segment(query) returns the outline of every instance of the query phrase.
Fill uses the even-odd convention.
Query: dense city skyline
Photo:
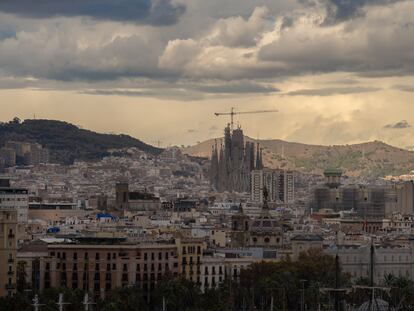
[[[186,145],[221,135],[227,120],[214,117],[213,112],[229,110],[231,106],[241,111],[259,109],[279,109],[278,114],[239,117],[240,122],[249,137],[276,138],[316,144],[345,144],[378,139],[402,147],[414,146],[411,96],[414,89],[412,50],[414,30],[412,23],[414,5],[412,1],[367,0],[357,1],[312,0],[306,1],[235,1],[143,0],[134,2],[123,0],[115,10],[109,1],[100,2],[98,11],[94,1],[84,1],[82,5],[52,4],[45,0],[34,7],[27,1],[3,1],[0,5],[0,100],[2,104],[1,122],[14,117],[60,119],[102,132],[126,133],[150,143],[160,140],[166,145]]]

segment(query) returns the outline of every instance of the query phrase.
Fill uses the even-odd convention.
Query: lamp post
[[[305,282],[308,280],[301,279],[300,282],[302,286],[301,293],[301,311],[305,311]]]

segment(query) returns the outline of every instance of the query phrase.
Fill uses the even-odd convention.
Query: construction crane
[[[278,110],[263,110],[251,111],[235,112],[233,107],[232,107],[230,112],[226,112],[222,113],[215,112],[214,115],[219,116],[221,116],[230,115],[231,119],[231,130],[233,130],[234,124],[234,117],[235,115],[246,114],[252,114],[265,113],[278,112]]]

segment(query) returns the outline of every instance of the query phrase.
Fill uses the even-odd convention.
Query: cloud
[[[333,24],[339,22],[345,21],[350,19],[362,16],[365,14],[363,8],[368,5],[386,5],[394,3],[399,0],[326,0],[327,15],[324,24]]]
[[[392,88],[396,90],[398,90],[406,92],[414,92],[414,86],[412,85],[405,85],[397,84],[399,85],[394,85]]]
[[[310,8],[321,7],[325,9],[325,16],[322,25],[327,26],[342,22],[356,18],[365,16],[366,11],[368,6],[381,6],[388,5],[404,0],[299,0],[300,3],[306,7]]]
[[[414,43],[411,39],[414,35],[414,26],[410,26],[411,17],[414,12],[414,3],[409,1],[395,3],[385,7],[370,7],[363,19],[351,20],[337,25],[321,26],[320,21],[324,14],[304,14],[289,30],[281,30],[275,40],[262,46],[258,52],[258,59],[279,66],[278,72],[282,75],[297,75],[305,73],[319,74],[325,72],[351,72],[365,76],[372,74],[376,76],[405,75],[414,73],[414,57],[412,53],[414,49]]]
[[[20,16],[32,18],[46,18],[63,16],[64,17],[70,17],[83,16],[92,18],[98,20],[107,20],[148,24],[157,25],[169,25],[177,23],[178,19],[185,11],[185,6],[174,2],[170,0],[120,0],[116,1],[110,0],[75,0],[67,1],[45,0],[2,0],[0,3],[0,12],[10,13]]]
[[[112,88],[103,88],[107,85],[101,84],[101,89],[86,89],[78,91],[81,94],[108,96],[139,97],[156,97],[162,99],[173,98],[183,100],[201,100],[207,97],[224,97],[226,98],[243,94],[262,94],[279,92],[280,90],[270,85],[255,83],[247,81],[235,82],[223,82],[199,81],[198,84],[189,82],[183,83],[170,83],[166,82],[154,83],[146,83],[141,81],[141,88],[131,88],[134,84],[133,82],[127,83],[123,83],[130,88],[120,88],[116,89]]]
[[[0,2],[0,12],[9,12],[17,15],[0,13],[0,29],[6,29],[0,36],[0,83],[0,87],[38,85],[42,83],[17,82],[29,77],[42,81],[44,86],[51,81],[71,84],[79,82],[79,91],[116,94],[127,96],[152,96],[165,98],[167,93],[176,98],[188,91],[190,98],[202,98],[210,96],[237,96],[241,94],[271,94],[280,91],[276,86],[304,75],[316,76],[325,73],[346,73],[347,81],[327,81],[332,87],[335,82],[339,88],[298,85],[288,95],[322,96],[368,92],[376,91],[376,87],[359,87],[354,80],[369,77],[373,80],[379,77],[399,75],[409,76],[414,74],[414,24],[412,20],[414,5],[413,1],[390,1],[358,0],[354,6],[363,9],[364,18],[347,19],[340,23],[323,24],[326,14],[326,7],[330,2],[338,6],[347,5],[337,1],[316,0],[305,8],[296,2],[282,0],[278,1],[260,0],[254,2],[238,1],[165,0],[151,1],[137,0],[137,6],[149,7],[133,19],[134,9],[124,15],[117,11],[127,6],[128,0],[120,0],[118,8],[111,14],[105,8],[115,2],[104,0],[100,11],[93,16],[87,14],[89,5],[97,4],[98,0],[86,0],[67,9],[68,3],[61,1],[55,1],[41,13],[39,8],[28,10],[32,2],[22,0],[19,7],[10,1]],[[146,25],[151,15],[150,25],[160,25],[165,12],[175,12],[170,6],[186,7],[186,14],[180,13],[180,21],[167,27],[154,27]],[[164,82],[174,83],[178,86],[158,87]],[[140,79],[155,82],[142,86]],[[137,85],[124,85],[125,81],[136,81]],[[45,6],[46,0],[39,0],[39,7]],[[13,77],[13,82],[7,82],[4,77]],[[161,12],[155,19],[154,11]],[[114,22],[123,18],[123,23]],[[91,16],[92,20],[81,16]],[[28,19],[20,16],[38,18]]]
[[[380,88],[368,87],[329,87],[331,88],[309,89],[305,89],[293,91],[286,93],[286,95],[295,96],[324,96],[341,95],[361,93],[370,92],[375,92],[381,90]]]
[[[389,129],[403,129],[410,128],[411,126],[406,120],[402,120],[400,121],[392,124],[388,124],[384,126],[384,128]]]
[[[242,81],[238,82],[233,82],[225,83],[223,82],[219,84],[215,83],[216,84],[201,84],[194,88],[202,92],[220,94],[233,94],[264,93],[262,94],[269,93],[275,93],[280,91],[279,89],[271,85],[265,84],[261,84],[253,82],[247,81]]]
[[[260,39],[260,37],[264,30],[272,26],[272,22],[269,19],[269,10],[265,7],[256,7],[251,15],[247,20],[240,16],[223,19],[218,20],[210,31],[211,34],[207,36],[206,40],[208,40],[211,45],[218,45],[236,47],[242,47],[255,46]]]

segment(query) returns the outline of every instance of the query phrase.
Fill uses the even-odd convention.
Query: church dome
[[[270,216],[271,215],[265,215],[267,216],[262,216],[254,220],[252,224],[251,229],[253,231],[259,231],[264,232],[275,231],[279,231],[282,229],[281,228],[278,221]]]

